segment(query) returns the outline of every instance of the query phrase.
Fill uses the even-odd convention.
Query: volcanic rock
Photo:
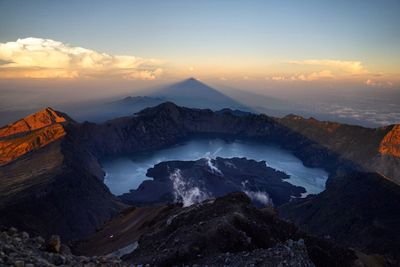
[[[272,205],[280,205],[288,202],[294,197],[300,197],[301,193],[305,193],[305,189],[301,187],[295,186],[282,180],[290,178],[285,173],[278,171],[266,166],[266,162],[262,161],[258,162],[253,160],[248,160],[244,158],[235,158],[227,159],[218,157],[215,159],[204,158],[196,161],[173,161],[163,162],[156,165],[148,170],[147,175],[154,179],[144,181],[138,188],[120,196],[121,200],[129,204],[136,205],[155,204],[181,202],[185,205],[189,205],[210,198],[219,197],[231,192],[243,191],[247,193],[253,200],[255,204],[259,206]]]

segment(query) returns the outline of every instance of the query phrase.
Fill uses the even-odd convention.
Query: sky
[[[240,90],[245,91],[251,104],[268,106],[259,95],[287,101],[303,108],[289,112],[313,115],[323,119],[350,119],[380,125],[400,122],[400,0],[302,0],[241,0],[170,0],[66,1],[44,0],[29,1],[17,0],[0,0],[0,124],[4,124],[45,106],[60,108],[90,101],[107,101],[131,95],[147,95],[152,90],[193,76],[232,97]]]
[[[0,79],[117,79],[137,80],[176,79],[193,76],[203,79],[212,79],[222,81],[253,80],[268,82],[356,81],[372,87],[392,87],[398,84],[400,70],[400,0],[370,1],[323,1],[319,0],[291,1],[238,1],[234,0],[200,1],[183,0],[179,1],[40,1],[0,0]]]

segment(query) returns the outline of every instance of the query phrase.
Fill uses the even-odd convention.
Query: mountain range
[[[87,122],[78,123],[62,112],[47,108],[0,129],[0,225],[15,226],[26,231],[48,237],[56,232],[66,241],[89,238],[108,222],[119,228],[118,218],[130,214],[131,204],[111,194],[103,182],[105,176],[99,161],[105,157],[152,150],[175,144],[193,135],[213,135],[249,138],[262,142],[270,142],[290,150],[307,166],[322,167],[330,173],[325,192],[276,207],[279,215],[294,222],[302,231],[323,238],[330,235],[330,241],[343,249],[340,253],[349,254],[352,261],[361,255],[356,253],[380,254],[395,260],[400,253],[398,240],[391,237],[398,236],[400,222],[397,215],[400,175],[400,125],[393,125],[377,128],[369,128],[324,121],[292,115],[281,118],[270,117],[266,115],[226,110],[220,112],[204,109],[182,107],[170,102],[166,102],[154,107],[144,109],[134,115],[113,119],[99,124]],[[192,211],[171,227],[162,223],[171,213],[160,211],[159,217],[148,220],[149,230],[143,233],[137,229],[136,237],[140,250],[135,251],[126,260],[135,263],[137,258],[146,261],[152,257],[151,242],[155,238],[161,242],[176,229],[200,221]],[[247,247],[242,243],[236,247],[216,247],[212,253],[199,246],[199,255],[225,252],[254,251],[258,248],[271,248],[278,244],[275,239],[269,243],[252,243]],[[187,257],[194,255],[191,250],[200,241],[193,241],[189,247],[179,241],[175,247],[168,243],[168,247],[185,251],[182,257],[172,257],[173,252],[166,253],[166,262],[176,264],[188,262]],[[312,240],[304,235],[309,256],[314,263],[322,256],[309,247],[316,242],[326,249],[330,246]],[[204,214],[218,220],[226,215],[216,205],[216,210],[204,208]],[[279,219],[249,212],[250,216],[269,222]],[[232,204],[232,213],[242,211],[241,200]],[[240,229],[241,221],[235,222],[236,215],[230,215],[234,226]],[[299,236],[286,236],[282,233],[282,242]],[[91,250],[80,245],[79,254]],[[274,231],[285,231],[283,227],[283,221]],[[121,249],[123,244],[116,243],[113,250]],[[209,262],[206,257],[200,258],[197,262]],[[359,229],[342,235],[336,233],[346,233],[347,229]],[[159,224],[160,232],[150,226]],[[346,247],[352,247],[357,253],[349,252]],[[176,215],[190,210],[176,210]],[[226,235],[237,235],[236,229]],[[181,241],[187,240],[183,232],[182,237]],[[344,208],[352,212],[343,213]]]

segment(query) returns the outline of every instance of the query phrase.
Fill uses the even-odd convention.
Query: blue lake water
[[[304,166],[301,160],[296,157],[289,151],[274,145],[265,144],[244,140],[227,141],[213,138],[214,139],[192,139],[174,146],[155,151],[143,153],[137,153],[133,155],[120,157],[106,160],[102,162],[103,169],[106,173],[105,182],[113,194],[118,195],[127,192],[131,189],[136,189],[142,181],[150,178],[146,176],[147,169],[152,167],[159,162],[173,160],[196,160],[200,158],[208,157],[212,158],[219,157],[229,158],[234,157],[244,157],[258,161],[265,160],[267,165],[273,168],[287,173],[291,177],[287,181],[295,185],[303,186],[307,191],[308,195],[318,193],[324,190],[326,181],[328,176],[327,172],[319,168],[311,168]]]

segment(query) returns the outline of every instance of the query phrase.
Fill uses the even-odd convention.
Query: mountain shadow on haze
[[[152,93],[150,96],[166,99],[173,102],[178,105],[195,108],[209,108],[213,110],[217,110],[225,108],[237,109],[245,111],[253,111],[251,108],[237,101],[206,84],[201,82],[193,77],[180,82],[163,87]]]
[[[116,118],[121,117],[130,116],[146,108],[153,107],[158,105],[166,101],[166,100],[159,98],[144,96],[128,96],[119,100],[107,101],[94,101],[90,103],[79,104],[63,107],[63,110],[67,110],[67,113],[72,115],[71,116],[75,119],[80,122],[87,121],[99,123]]]
[[[211,87],[201,82],[194,78],[190,78],[180,82],[158,88],[156,91],[146,96],[128,96],[118,100],[103,102],[96,101],[92,103],[87,103],[63,108],[78,121],[89,121],[99,123],[119,117],[129,116],[146,108],[156,106],[164,102],[170,101],[180,105],[192,108],[205,108],[215,110],[228,109],[245,111],[246,112],[256,112],[252,108],[241,103]]]

